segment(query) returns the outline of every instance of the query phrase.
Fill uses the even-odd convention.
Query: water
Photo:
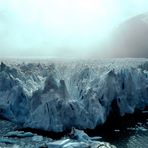
[[[148,112],[146,111],[142,112],[137,112],[133,115],[126,115],[126,116],[122,118],[110,117],[110,118],[104,126],[100,127],[97,128],[95,132],[93,131],[87,131],[87,133],[91,136],[100,136],[102,137],[102,141],[106,141],[118,147],[116,148],[148,148]]]
[[[113,134],[112,137],[108,138],[103,137],[106,139],[108,139],[109,142],[115,145],[120,148],[148,148],[148,126],[145,122],[145,124],[136,125],[135,127],[130,127],[124,130],[118,131],[120,132],[115,131],[111,134]]]

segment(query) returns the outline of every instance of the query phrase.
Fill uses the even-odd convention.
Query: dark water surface
[[[111,116],[105,124],[101,127],[96,128],[95,132],[90,130],[87,130],[88,135],[93,136],[101,136],[103,141],[109,142],[114,145],[118,147],[116,148],[148,148],[148,111],[146,108],[146,110],[142,112],[138,111],[133,115],[127,115],[124,117],[120,118],[120,117],[118,118],[114,116]]]

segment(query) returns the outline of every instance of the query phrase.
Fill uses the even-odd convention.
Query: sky
[[[103,49],[99,48],[99,44],[100,45],[110,38],[112,33],[118,25],[132,17],[146,12],[148,11],[148,0],[0,0],[0,56],[3,57],[69,57],[82,57],[89,56],[94,49],[101,53]]]

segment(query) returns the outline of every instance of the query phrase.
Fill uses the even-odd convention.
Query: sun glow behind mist
[[[1,15],[0,24],[0,32],[2,36],[0,53],[3,47],[4,48],[3,55],[11,55],[15,54],[23,56],[60,56],[65,54],[69,55],[72,53],[78,54],[81,53],[83,54],[88,53],[100,43],[104,41],[118,24],[130,17],[143,12],[147,10],[145,6],[146,2],[141,5],[141,1],[127,0],[86,0],[11,0],[0,0]],[[132,6],[137,9],[134,10]]]

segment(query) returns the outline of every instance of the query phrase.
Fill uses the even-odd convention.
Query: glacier
[[[33,60],[21,61],[2,60],[0,67],[0,117],[16,123],[23,128],[29,128],[45,130],[47,131],[62,132],[73,127],[79,129],[94,129],[96,126],[104,124],[111,113],[123,116],[126,114],[132,114],[137,109],[143,110],[148,104],[148,59],[127,59],[109,59],[87,60],[78,60],[80,61],[72,60],[52,60],[38,61]]]

